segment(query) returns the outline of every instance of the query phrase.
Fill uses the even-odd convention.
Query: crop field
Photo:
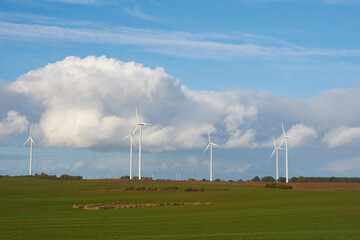
[[[0,239],[194,239],[328,239],[360,239],[360,190],[316,190],[272,189],[261,186],[252,186],[241,184],[213,183],[182,183],[149,181],[144,182],[71,180],[64,181],[28,178],[1,178],[0,183]],[[162,205],[116,209],[88,210],[72,208],[74,204],[91,204],[94,203],[208,203],[189,205]]]

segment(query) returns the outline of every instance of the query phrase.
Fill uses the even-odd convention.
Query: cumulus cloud
[[[157,152],[196,149],[205,147],[207,143],[207,134],[210,132],[214,142],[225,148],[244,148],[273,147],[271,136],[275,136],[278,143],[282,140],[281,122],[284,121],[288,134],[294,138],[289,141],[289,147],[301,146],[320,137],[332,148],[339,145],[331,134],[338,128],[355,124],[360,117],[360,112],[353,109],[360,109],[360,88],[330,90],[309,99],[287,99],[262,91],[256,92],[235,90],[221,91],[196,91],[189,89],[159,67],[151,69],[135,62],[124,62],[111,58],[90,56],[85,58],[69,57],[63,60],[29,72],[4,88],[20,95],[26,96],[30,104],[40,110],[33,128],[39,144],[43,146],[59,147],[89,148],[104,151],[128,148],[128,141],[121,141],[135,123],[135,106],[138,106],[140,120],[153,124],[143,128],[143,145],[145,150]],[[349,141],[354,142],[359,141],[358,128],[347,129],[346,139],[337,142]],[[335,136],[340,138],[342,134]]]
[[[144,127],[143,136],[144,148],[153,151],[166,151],[182,149],[192,149],[200,147],[206,144],[206,133],[211,132],[223,133],[225,140],[229,135],[231,140],[226,147],[247,147],[253,145],[253,132],[249,129],[242,134],[241,129],[244,123],[256,118],[257,110],[253,105],[239,103],[239,94],[233,93],[199,91],[192,91],[184,86],[180,85],[179,81],[170,76],[161,68],[150,69],[140,64],[132,62],[125,63],[114,59],[103,57],[89,57],[82,59],[75,57],[68,57],[64,60],[27,73],[18,78],[16,82],[8,86],[12,91],[27,96],[31,103],[43,109],[39,122],[33,129],[39,134],[38,141],[44,146],[108,149],[117,149],[127,144],[118,140],[128,133],[131,124],[134,124],[135,105],[138,105],[140,119],[153,125]]]
[[[244,148],[254,148],[258,146],[258,145],[255,141],[255,134],[254,130],[250,129],[243,132],[240,130],[235,130],[234,132],[230,132],[230,136],[229,140],[225,143],[224,147],[227,148],[243,147]]]
[[[297,147],[305,144],[318,137],[318,135],[315,129],[307,126],[302,123],[298,124],[296,124],[291,127],[286,133],[289,137],[291,137],[288,141],[288,147]],[[263,147],[273,147],[273,141],[271,138],[262,144]],[[283,133],[282,135],[275,139],[276,144],[277,146],[281,143],[283,138]]]
[[[309,141],[317,137],[317,134],[315,129],[304,125],[304,124],[300,123],[302,124],[297,124],[291,127],[291,128],[286,134],[293,137],[290,141],[289,139],[289,147],[294,147],[299,146],[303,144],[305,144]]]
[[[360,127],[348,128],[350,127],[342,127],[338,128],[332,129],[326,133],[322,140],[324,142],[331,148],[349,145],[356,143],[360,143]]]
[[[9,111],[6,118],[1,122],[0,123],[0,138],[4,136],[17,133],[21,133],[27,130],[29,123],[26,117],[27,116],[21,116],[18,112],[14,111]]]

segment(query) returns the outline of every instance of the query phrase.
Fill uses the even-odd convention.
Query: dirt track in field
[[[292,186],[294,190],[321,190],[344,189],[353,189],[360,190],[360,183],[335,182],[322,182],[318,183],[278,183],[280,184]],[[184,184],[213,184],[236,185],[242,185],[261,186],[265,186],[268,182],[223,182],[225,181],[217,182],[211,182],[213,183],[202,181],[188,181],[182,180],[184,181],[168,180],[131,180],[131,182],[160,182]],[[102,179],[100,180],[89,180],[87,181],[106,182],[112,183],[119,182],[130,182],[130,180],[118,179]]]

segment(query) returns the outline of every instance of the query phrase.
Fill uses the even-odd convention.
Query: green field
[[[288,239],[360,239],[360,191],[353,190],[311,191],[289,190],[230,184],[178,184],[162,182],[112,182],[47,180],[31,178],[16,179],[12,178],[0,180],[0,239]],[[71,208],[73,204],[92,203],[111,203],[113,202],[212,202],[208,205],[186,206],[168,206],[90,211]],[[156,191],[144,190],[124,190],[130,187],[148,187],[161,189]],[[200,189],[213,189],[206,191],[184,191],[189,187]],[[165,191],[166,187],[178,186],[178,191]]]

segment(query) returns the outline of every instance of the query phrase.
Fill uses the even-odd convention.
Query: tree
[[[279,177],[278,182],[286,182],[286,178],[282,177]]]
[[[305,178],[303,176],[299,176],[298,180],[296,181],[301,183],[305,182]]]
[[[265,176],[260,180],[263,182],[275,182],[275,179],[271,176]]]
[[[250,181],[255,182],[260,182],[261,181],[259,177],[257,176],[256,176]]]
[[[291,182],[298,182],[298,178],[297,177],[293,177],[288,181]]]

